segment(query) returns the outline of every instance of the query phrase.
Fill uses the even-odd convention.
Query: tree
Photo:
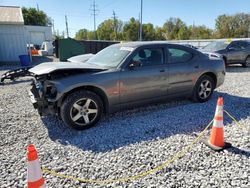
[[[235,38],[248,37],[248,33],[250,24],[250,14],[238,13],[240,14],[230,15],[226,15],[224,14],[217,17],[216,22],[216,37],[221,38]]]
[[[114,31],[114,24],[112,19],[107,19],[109,20],[106,20],[99,25],[97,31],[97,35],[99,40],[113,40],[112,35],[112,34]]]
[[[190,38],[191,32],[187,26],[185,25],[184,25],[181,27],[180,28],[177,34],[177,38],[175,39],[182,40],[188,40]]]
[[[125,23],[124,27],[123,28],[123,32],[124,40],[131,41],[137,41],[138,39],[139,29],[139,25],[140,25],[138,20],[134,20],[136,19],[132,17],[129,22]]]
[[[155,40],[156,36],[155,38],[155,30],[153,24],[149,23],[147,24],[143,24],[142,31],[143,29],[142,33],[142,37],[144,41],[148,41]]]
[[[88,38],[88,30],[86,29],[80,29],[77,33],[76,31],[75,38],[77,40],[87,40]]]
[[[172,17],[166,21],[163,26],[164,36],[166,40],[183,39],[187,39],[189,38],[187,34],[183,33],[186,31],[187,31],[187,27],[185,23],[179,18],[172,18]]]
[[[190,38],[191,39],[208,39],[212,38],[213,32],[214,31],[210,29],[203,25],[201,26],[190,26],[189,29],[191,33]]]
[[[122,40],[122,34],[121,36],[122,28],[123,24],[122,21],[116,19],[115,22],[113,19],[109,19],[104,21],[98,26],[97,33],[99,41],[100,40]]]
[[[22,12],[24,20],[24,24],[27,25],[33,25],[46,26],[51,25],[51,21],[49,17],[42,11],[39,11],[34,8],[28,8],[22,7]]]
[[[89,31],[87,34],[87,39],[90,40],[96,40],[95,36],[95,32],[93,31]]]
[[[164,36],[163,32],[164,34],[163,28],[161,27],[156,27],[155,30],[155,40],[165,40]]]

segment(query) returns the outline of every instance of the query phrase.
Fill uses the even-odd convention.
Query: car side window
[[[238,43],[240,44],[238,45],[242,48],[240,49],[244,49],[249,48],[249,44],[246,42],[242,41]]]
[[[134,63],[138,64],[143,67],[146,66],[160,65],[164,63],[164,59],[163,50],[162,48],[151,48],[153,49],[148,48],[146,49],[142,49],[138,51],[132,59],[132,62],[136,62]]]
[[[182,63],[187,62],[191,60],[193,56],[193,54],[185,50],[172,47],[170,48],[168,48],[169,59],[169,63]]]
[[[238,42],[234,42],[236,43],[231,43],[231,46],[230,44],[229,49],[240,50],[242,49]]]

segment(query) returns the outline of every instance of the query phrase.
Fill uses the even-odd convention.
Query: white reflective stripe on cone
[[[224,126],[223,121],[221,120],[214,120],[213,127],[219,128],[223,128]]]
[[[218,116],[223,117],[223,106],[217,106],[216,108],[215,115]]]
[[[34,182],[41,179],[42,177],[41,167],[40,166],[38,158],[37,160],[33,161],[28,161],[28,167],[27,172],[28,170],[27,177],[28,182]]]

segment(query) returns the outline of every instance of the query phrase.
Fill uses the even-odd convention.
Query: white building
[[[19,61],[19,55],[23,55],[28,53],[27,48],[27,44],[34,44],[41,45],[45,41],[52,41],[52,34],[51,27],[41,26],[34,26],[24,25],[24,21],[21,9],[20,7],[10,6],[0,6],[0,62],[14,62]]]
[[[26,35],[28,43],[38,45],[43,45],[41,44],[45,41],[52,41],[52,34],[51,27],[49,26],[37,26],[25,25],[24,28],[25,26]]]

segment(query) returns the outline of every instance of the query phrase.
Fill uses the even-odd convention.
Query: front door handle
[[[195,66],[193,67],[197,69],[199,68],[199,65],[197,65]]]
[[[165,72],[165,69],[161,69],[160,72]]]

